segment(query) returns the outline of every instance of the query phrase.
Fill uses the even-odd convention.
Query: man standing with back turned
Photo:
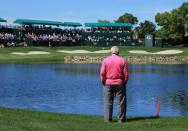
[[[128,80],[128,69],[126,61],[121,57],[117,55],[119,55],[119,49],[117,46],[113,46],[110,51],[111,51],[111,56],[108,57],[103,60],[100,72],[100,77],[102,82],[104,86],[103,90],[104,94],[104,121],[107,122],[111,122],[112,120],[113,108],[113,104],[114,98],[116,95],[118,107],[118,122],[121,123],[125,121],[126,115],[126,84]]]

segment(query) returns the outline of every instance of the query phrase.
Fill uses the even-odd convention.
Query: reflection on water
[[[13,107],[25,109],[33,109],[43,111],[62,112],[71,113],[90,114],[103,115],[103,105],[102,86],[99,77],[100,64],[36,64],[18,65],[10,64],[8,65],[0,65],[0,106],[5,107]],[[188,65],[129,65],[129,72],[130,78],[127,86],[128,106],[128,110],[127,115],[132,116],[148,116],[155,115],[156,111],[156,103],[159,98],[161,101],[161,115],[166,116],[188,116]],[[116,105],[114,109],[116,115],[117,113]]]
[[[78,74],[93,75],[97,75],[99,74],[99,70],[100,66],[99,64],[68,64],[64,66],[62,66],[55,68],[55,71],[60,72],[66,73],[69,74]]]

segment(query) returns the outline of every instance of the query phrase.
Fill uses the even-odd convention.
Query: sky
[[[180,7],[183,2],[188,2],[188,0],[0,0],[0,18],[6,19],[8,21],[7,24],[12,24],[14,20],[19,19],[27,19],[42,20],[46,20],[66,22],[78,22],[82,23],[87,22],[96,22],[100,19],[104,20],[104,19],[108,20],[112,22],[125,13],[130,13],[137,17],[139,23],[145,20],[149,20],[150,21],[155,22],[155,16],[157,12],[161,13],[167,11],[171,11],[172,9]]]

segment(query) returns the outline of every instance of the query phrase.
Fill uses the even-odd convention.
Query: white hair
[[[110,51],[111,51],[112,54],[117,54],[118,56],[119,52],[119,48],[117,46],[113,46]]]

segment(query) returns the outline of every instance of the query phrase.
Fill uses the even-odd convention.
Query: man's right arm
[[[106,70],[104,62],[102,62],[102,65],[100,71],[100,78],[102,82],[103,85],[105,85],[106,79]]]

